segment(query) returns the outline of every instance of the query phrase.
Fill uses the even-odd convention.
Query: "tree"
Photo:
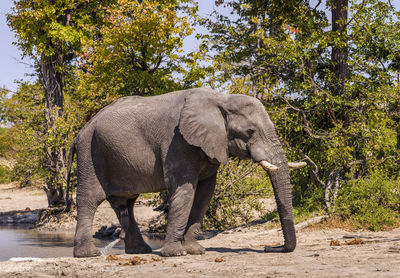
[[[291,159],[302,159],[308,162],[309,168],[293,174],[295,195],[295,203],[315,209],[319,206],[331,211],[335,209],[336,197],[342,186],[352,186],[348,183],[351,179],[366,178],[375,171],[384,170],[387,178],[395,178],[398,169],[395,165],[396,151],[396,123],[394,115],[398,115],[399,75],[398,61],[400,37],[398,31],[400,27],[398,14],[388,2],[375,0],[365,1],[354,1],[340,0],[327,2],[327,7],[332,13],[332,25],[328,20],[327,11],[318,7],[323,1],[319,1],[312,7],[309,1],[241,0],[225,2],[232,10],[233,16],[226,16],[216,13],[211,17],[203,20],[203,24],[208,27],[210,34],[204,35],[203,48],[208,48],[215,68],[209,80],[215,84],[225,84],[229,92],[250,94],[259,98],[270,112],[277,126]]]
[[[89,116],[105,105],[122,96],[131,95],[156,95],[180,89],[191,87],[194,82],[187,82],[189,68],[184,65],[195,60],[183,54],[183,40],[193,32],[193,24],[196,20],[197,7],[193,1],[188,0],[178,1],[174,0],[162,1],[134,1],[118,0],[112,5],[103,8],[101,26],[88,26],[88,28],[98,28],[98,36],[94,39],[87,42],[80,57],[79,69],[77,74],[81,81],[76,92],[76,96],[90,111]]]
[[[339,45],[332,44],[332,57],[333,71],[337,80],[337,82],[332,91],[335,95],[343,95],[345,92],[345,83],[347,75],[347,60],[348,56],[347,45],[347,34],[348,12],[348,0],[336,0],[332,2],[331,6],[332,16],[332,32],[337,34],[335,36],[341,37]]]
[[[37,82],[33,84],[25,83],[20,83],[17,91],[13,93],[11,97],[2,99],[1,106],[4,111],[1,116],[2,121],[12,125],[10,128],[11,134],[11,138],[16,146],[16,153],[15,158],[17,162],[12,171],[12,177],[19,182],[21,186],[26,186],[31,184],[33,180],[42,176],[42,167],[38,167],[43,161],[44,157],[42,144],[45,137],[44,126],[45,120],[43,110],[44,110],[42,98],[43,98],[43,90],[40,83]]]
[[[33,58],[38,76],[44,92],[42,99],[44,105],[43,109],[44,117],[44,134],[54,133],[57,128],[57,122],[64,116],[64,96],[65,76],[68,72],[68,68],[75,57],[76,52],[79,52],[84,35],[78,25],[87,20],[85,13],[89,11],[93,4],[88,4],[88,1],[74,1],[70,0],[56,1],[49,1],[45,0],[35,1],[22,0],[16,1],[11,13],[7,16],[8,24],[16,33],[17,40],[16,44],[22,51],[24,56]],[[54,206],[63,203],[64,197],[62,177],[66,163],[66,148],[56,146],[49,141],[44,141],[43,147],[46,158],[43,162],[49,174],[43,186],[48,198],[49,206]]]

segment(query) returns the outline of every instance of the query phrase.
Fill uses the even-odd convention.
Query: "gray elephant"
[[[74,244],[74,257],[87,257],[101,255],[92,240],[92,222],[97,207],[107,199],[117,215],[125,234],[124,238],[126,254],[149,253],[153,250],[144,242],[134,217],[133,206],[140,193],[155,192],[167,189],[170,196],[166,239],[161,251],[161,256],[177,256],[189,254],[203,254],[206,250],[197,242],[202,221],[215,188],[217,171],[220,163],[228,163],[228,157],[237,157],[243,159],[250,159],[261,164],[268,172],[272,182],[284,236],[284,245],[277,247],[265,247],[265,252],[292,252],[297,244],[293,220],[291,186],[289,176],[289,166],[296,167],[300,165],[288,163],[274,126],[263,106],[256,98],[243,95],[225,95],[202,87],[149,97],[130,96],[122,98],[104,108],[93,117],[80,131],[71,147],[71,158],[76,152],[78,177],[77,194],[77,223]]]

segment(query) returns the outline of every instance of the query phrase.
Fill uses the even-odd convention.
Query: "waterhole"
[[[50,258],[48,257],[73,257],[73,247],[74,233],[58,232],[42,232],[26,227],[0,226],[0,261],[10,260],[10,258],[21,257]],[[114,246],[106,250],[107,254],[124,254],[124,241],[120,241]],[[162,240],[156,238],[144,236],[144,240],[155,250],[162,246]],[[115,239],[105,240],[101,240],[93,238],[95,244],[101,251]]]

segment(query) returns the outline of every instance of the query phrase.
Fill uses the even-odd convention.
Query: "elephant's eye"
[[[255,133],[255,129],[251,128],[247,130],[247,134],[250,136],[251,136]]]

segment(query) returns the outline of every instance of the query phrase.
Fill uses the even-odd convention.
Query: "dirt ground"
[[[114,257],[76,258],[67,257],[59,258],[42,259],[38,261],[13,262],[9,261],[0,262],[0,277],[328,277],[400,277],[400,229],[381,232],[357,231],[348,231],[340,229],[314,229],[306,228],[297,230],[298,241],[296,250],[292,253],[282,254],[263,253],[263,246],[282,243],[283,239],[281,231],[277,229],[267,230],[267,224],[262,224],[249,227],[235,229],[221,233],[209,239],[200,242],[207,250],[206,255],[189,255],[182,257],[164,258],[159,255],[159,249],[148,255],[119,255]],[[18,189],[13,185],[0,185],[0,212],[29,208],[33,209],[42,208],[47,206],[46,198],[42,190],[36,188]],[[108,204],[103,203],[96,214],[95,228],[117,222],[115,216]],[[150,208],[140,204],[135,212],[140,223],[156,214]],[[74,229],[74,222],[59,224],[65,229]]]

